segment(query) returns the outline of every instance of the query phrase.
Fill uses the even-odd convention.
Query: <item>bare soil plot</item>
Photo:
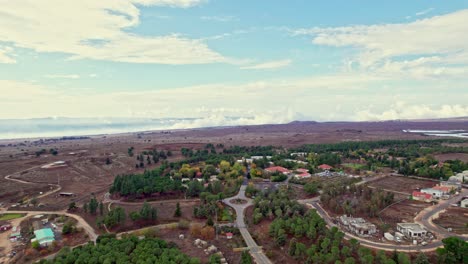
[[[434,220],[433,222],[445,228],[452,228],[453,232],[459,234],[468,234],[468,209],[466,208],[454,207],[450,207],[446,209],[444,213],[440,214],[439,218]]]
[[[406,222],[414,222],[414,218],[418,213],[431,205],[432,204],[423,202],[410,200],[405,200],[397,204],[391,206],[386,209],[379,215],[383,222],[395,228],[397,223]]]
[[[373,181],[369,185],[369,186],[382,189],[387,190],[405,193],[411,194],[415,190],[423,188],[428,188],[434,186],[435,182],[428,180],[423,180],[404,177],[396,176],[389,176],[387,177]]]
[[[444,162],[448,160],[460,160],[464,162],[468,162],[468,153],[448,153],[444,154],[440,154],[434,155],[434,158],[438,160],[439,161]]]

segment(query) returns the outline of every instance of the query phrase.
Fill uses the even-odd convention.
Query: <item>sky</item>
[[[0,0],[0,119],[21,119],[51,117],[96,118],[116,117],[127,118],[200,118],[197,124],[180,124],[181,128],[191,126],[229,125],[235,116],[237,124],[283,123],[298,120],[339,121],[385,120],[468,116],[468,1],[387,1],[231,0]]]

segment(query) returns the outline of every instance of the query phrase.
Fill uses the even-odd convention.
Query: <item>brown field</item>
[[[407,193],[409,195],[414,191],[412,190],[417,190],[423,188],[433,187],[436,183],[433,181],[416,179],[399,176],[387,176],[387,177],[371,182],[369,186],[377,188],[381,188],[386,190],[399,192],[403,193]]]
[[[434,155],[434,158],[438,160],[439,161],[444,162],[448,160],[460,160],[464,162],[468,162],[468,153],[448,153],[444,154],[440,154]]]
[[[445,228],[452,228],[454,233],[461,234],[468,234],[468,208],[453,207],[449,207],[444,213],[440,214],[439,218],[434,220],[433,222]]]
[[[390,225],[392,228],[396,228],[396,223],[407,222],[414,222],[414,217],[421,211],[426,208],[432,204],[419,201],[405,200],[401,202],[390,207],[386,209],[379,215],[383,222]]]

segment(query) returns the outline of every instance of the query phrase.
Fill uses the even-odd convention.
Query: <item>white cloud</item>
[[[423,10],[414,14],[417,16],[421,16],[429,13],[433,11],[435,9],[433,8],[430,8]]]
[[[198,5],[206,1],[204,0],[132,0],[130,1],[136,4],[147,5],[165,6],[178,7],[187,8],[193,6]]]
[[[246,69],[260,70],[277,69],[287,67],[290,65],[291,65],[292,61],[289,59],[284,59],[286,60],[282,60],[270,61],[258,64],[246,66],[241,67],[241,69],[248,70]]]
[[[146,5],[167,5],[177,7],[188,7],[199,3],[202,1],[190,0],[119,0],[103,0],[99,1],[89,0],[64,2],[59,0],[34,0],[14,1],[0,0],[0,40],[13,44],[18,47],[30,49],[40,52],[57,52],[69,54],[74,58],[83,58],[124,62],[144,63],[179,64],[193,64],[223,62],[227,62],[227,59],[217,52],[212,50],[200,40],[186,38],[175,35],[147,37],[129,33],[128,30],[139,25],[140,21],[140,11],[137,4]]]
[[[356,114],[355,119],[359,121],[376,120],[387,120],[410,119],[442,118],[459,117],[464,117],[468,116],[468,106],[464,105],[457,104],[453,105],[447,105],[433,106],[425,104],[415,105],[408,104],[402,101],[392,104],[390,108],[384,111],[378,113],[368,110],[358,111]]]
[[[435,77],[466,77],[468,66],[468,22],[468,9],[444,15],[437,16],[408,23],[392,24],[364,25],[329,28],[298,29],[293,31],[293,35],[313,35],[313,44],[340,47],[349,47],[356,48],[360,52],[354,57],[349,60],[360,69],[372,72],[377,71],[381,73],[411,75],[416,78]]]
[[[0,45],[0,63],[11,64],[16,63],[16,60],[9,55],[10,54],[14,51],[13,50],[12,48],[7,46],[8,47],[1,47]]]
[[[210,21],[224,22],[228,22],[233,21],[238,19],[234,16],[203,16],[199,19]]]
[[[85,87],[71,89],[67,87],[49,87],[32,83],[4,80],[0,80],[0,118],[34,118],[54,116],[77,117],[111,117],[156,118],[173,117],[177,118],[198,117],[197,121],[183,121],[178,128],[201,126],[288,122],[303,115],[308,119],[321,121],[340,120],[365,120],[434,117],[442,117],[454,115],[465,115],[467,109],[468,93],[466,84],[441,78],[437,80],[420,80],[416,83],[409,84],[404,79],[396,84],[392,78],[387,78],[380,75],[356,74],[344,74],[295,79],[276,79],[244,83],[224,83],[201,85],[167,89],[156,89],[143,91],[130,88],[126,91],[99,91]],[[447,87],[452,91],[447,94]],[[235,121],[231,117],[238,117]],[[405,101],[404,105],[398,102]]]
[[[80,75],[76,74],[48,74],[50,75],[45,75],[46,78],[55,79],[79,79],[80,77]]]

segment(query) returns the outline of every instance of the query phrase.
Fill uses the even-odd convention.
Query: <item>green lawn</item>
[[[18,218],[23,217],[23,214],[7,213],[9,214],[4,214],[0,215],[0,221],[5,221],[14,219]]]
[[[365,165],[357,163],[343,163],[342,166],[343,166],[355,169],[361,169],[365,167]]]

